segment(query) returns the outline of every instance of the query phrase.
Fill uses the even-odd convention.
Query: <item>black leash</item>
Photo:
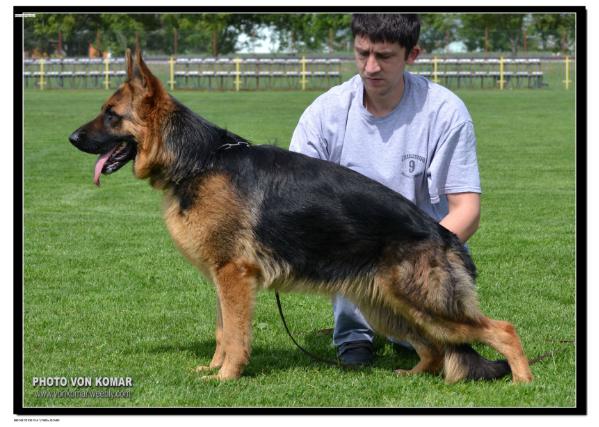
[[[532,359],[529,359],[529,365],[533,365],[550,357],[553,357],[560,353],[564,352],[566,350],[562,347],[557,349],[548,351]],[[575,340],[563,339],[565,340],[546,340],[546,342],[554,342],[560,344],[570,344],[576,346]]]
[[[294,338],[291,333],[288,327],[283,313],[282,306],[280,300],[279,293],[275,290],[275,295],[278,309],[282,322],[287,333],[290,338],[295,345],[304,353],[310,357],[318,361],[326,363],[332,365],[346,368],[347,366],[341,363],[338,359],[334,360],[321,357],[315,354],[310,352],[302,347]]]

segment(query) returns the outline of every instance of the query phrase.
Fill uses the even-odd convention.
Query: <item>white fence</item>
[[[326,89],[355,74],[355,66],[352,59],[295,57],[291,58],[212,58],[172,57],[160,59],[149,60],[152,70],[172,89],[235,90],[293,90]],[[432,57],[420,59],[408,70],[450,87],[493,88],[525,87],[538,88],[545,86],[541,58],[461,58],[457,59]],[[24,78],[26,87],[45,89],[50,88],[115,88],[126,78],[124,58],[96,59],[80,58],[59,59],[29,59],[24,61]]]

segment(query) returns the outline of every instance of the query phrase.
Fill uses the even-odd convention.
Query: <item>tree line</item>
[[[148,53],[176,55],[205,54],[215,56],[234,53],[240,49],[241,34],[247,46],[264,37],[265,27],[275,40],[278,52],[290,52],[349,53],[352,47],[349,14],[302,13],[257,14],[223,13],[189,14],[108,14],[40,14],[24,20],[24,46],[26,53],[32,56],[77,56],[98,55],[108,51],[115,55],[122,55],[125,49],[135,44],[136,37],[140,38],[143,47]],[[575,47],[575,15],[558,13],[548,14],[439,14],[421,14],[422,26],[420,44],[425,53],[437,51],[456,41],[464,43],[469,51],[490,52],[510,52],[515,55],[523,51],[572,52]]]

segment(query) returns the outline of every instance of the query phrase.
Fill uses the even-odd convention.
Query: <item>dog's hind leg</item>
[[[222,380],[235,379],[240,377],[249,360],[251,348],[251,324],[256,288],[256,270],[243,262],[229,262],[217,270],[214,280],[218,290],[222,317],[222,332],[219,346],[218,342],[213,362],[218,363],[220,357],[224,355],[219,372],[215,375],[204,378]]]
[[[224,360],[225,354],[223,342],[223,325],[221,305],[220,301],[220,297],[218,297],[218,291],[217,289],[216,320],[216,325],[215,334],[216,346],[214,354],[212,360],[208,366],[204,365],[200,365],[195,368],[195,372],[203,372],[219,368],[222,366]]]
[[[424,373],[438,373],[443,369],[444,356],[442,351],[435,345],[420,335],[413,329],[402,315],[382,305],[376,305],[366,300],[357,301],[363,314],[376,332],[384,336],[393,337],[398,340],[405,340],[409,341],[416,351],[420,360],[411,370],[398,369],[394,372],[399,375],[408,375]]]
[[[483,326],[478,333],[478,339],[494,348],[506,358],[512,372],[512,378],[514,382],[528,382],[532,381],[532,375],[527,358],[524,353],[520,339],[517,334],[513,325],[507,322],[486,318],[482,321]]]
[[[422,325],[428,335],[439,343],[443,343],[447,346],[444,351],[444,369],[446,382],[453,383],[462,379],[491,379],[498,378],[512,371],[513,382],[531,382],[532,376],[527,359],[525,355],[519,338],[511,324],[503,321],[498,321],[484,317],[478,319],[461,322],[430,318]],[[489,345],[504,356],[507,360],[507,364],[503,361],[488,361],[473,350],[467,344],[477,341]],[[420,316],[425,317],[424,311]]]

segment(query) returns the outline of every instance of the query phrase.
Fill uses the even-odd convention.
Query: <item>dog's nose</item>
[[[69,140],[73,145],[77,146],[81,139],[80,131],[78,130],[74,132],[69,136]]]

